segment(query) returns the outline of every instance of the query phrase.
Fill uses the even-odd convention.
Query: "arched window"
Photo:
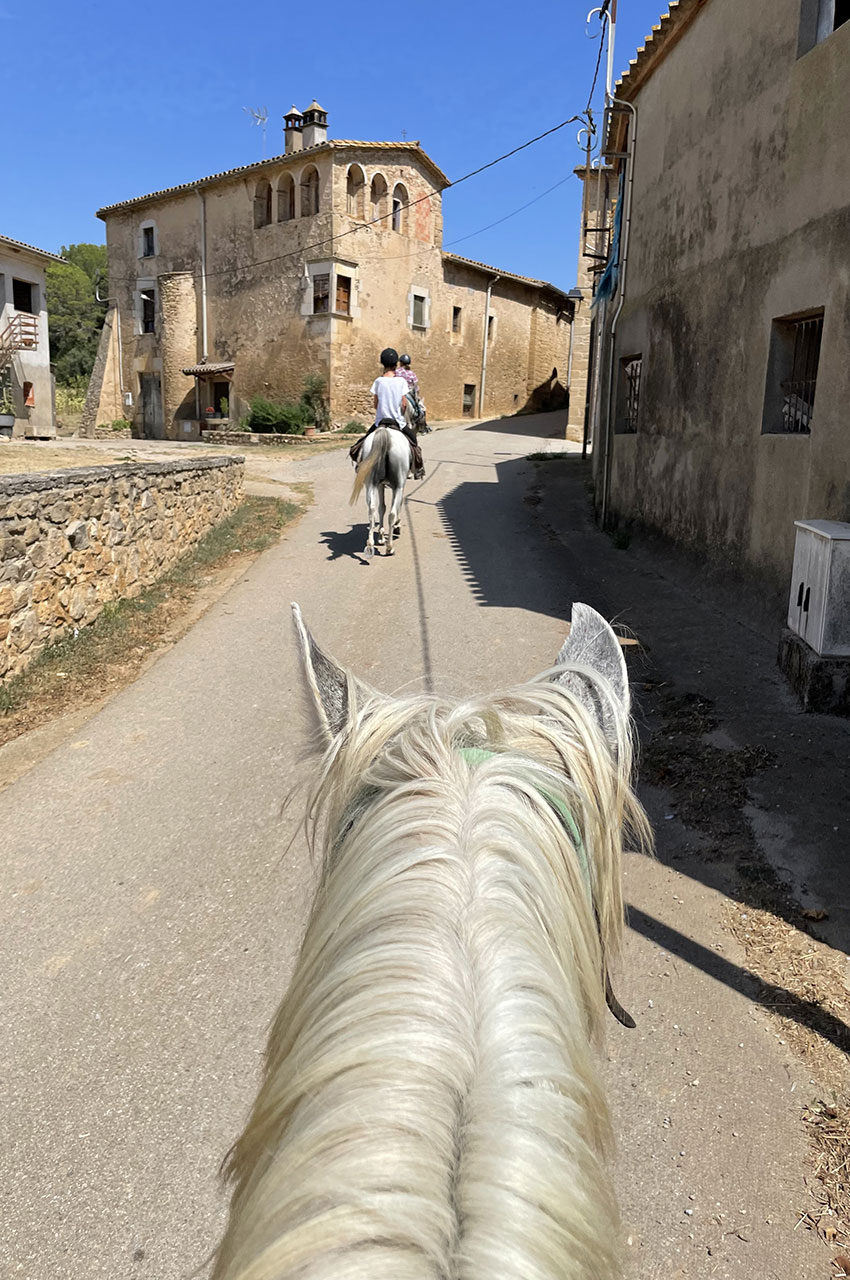
[[[386,181],[381,174],[376,174],[372,181],[370,191],[370,219],[375,220],[385,217],[387,211],[386,206],[388,190]]]
[[[302,173],[300,187],[301,206],[300,211],[301,217],[309,217],[319,213],[319,175],[317,170],[314,166],[310,166]]]
[[[295,219],[295,184],[291,175],[286,174],[281,177],[278,185],[277,198],[277,217],[278,223]]]
[[[365,176],[361,166],[354,164],[349,167],[347,178],[347,212],[349,216],[363,220],[365,216]]]
[[[407,230],[407,207],[409,203],[409,196],[407,190],[403,184],[399,183],[394,188],[392,198],[392,230],[404,234]]]
[[[254,201],[254,228],[264,227],[272,222],[272,188],[268,181],[262,180],[256,185]]]

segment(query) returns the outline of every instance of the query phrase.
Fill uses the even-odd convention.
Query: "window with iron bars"
[[[619,410],[615,429],[621,433],[636,433],[638,428],[642,374],[642,355],[638,354],[621,359],[620,364]]]
[[[813,417],[824,316],[823,310],[800,316],[773,320],[762,430],[766,434],[809,434]]]

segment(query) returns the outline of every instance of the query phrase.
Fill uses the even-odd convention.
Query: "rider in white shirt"
[[[404,378],[398,378],[396,374],[399,358],[394,348],[386,348],[381,353],[382,374],[372,384],[371,391],[375,413],[374,423],[367,435],[379,425],[388,424],[401,430],[411,445],[413,453],[413,474],[415,479],[423,479],[425,474],[421,450],[417,441],[415,429],[406,424],[405,412],[407,405],[406,392],[408,384]],[[359,460],[362,439],[349,452],[354,462]]]

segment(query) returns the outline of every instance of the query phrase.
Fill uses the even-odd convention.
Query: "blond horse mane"
[[[262,1085],[245,1130],[226,1161],[234,1188],[228,1227],[216,1257],[213,1280],[609,1280],[618,1273],[617,1212],[607,1168],[612,1135],[593,1050],[604,1012],[604,965],[617,949],[622,921],[620,866],[623,835],[648,845],[647,823],[630,787],[631,743],[627,715],[607,715],[607,737],[586,700],[557,680],[577,677],[608,710],[616,700],[610,685],[590,666],[556,669],[503,695],[453,703],[434,697],[381,698],[346,676],[326,720],[330,740],[307,813],[312,836],[322,850],[322,875],[295,973],[271,1030]],[[315,693],[321,681],[307,662]]]

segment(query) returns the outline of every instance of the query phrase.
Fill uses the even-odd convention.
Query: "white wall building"
[[[50,362],[45,273],[48,263],[64,261],[59,256],[4,236],[0,235],[0,400],[5,390],[13,405],[15,417],[14,435],[33,438],[51,438],[55,436],[54,390]]]

